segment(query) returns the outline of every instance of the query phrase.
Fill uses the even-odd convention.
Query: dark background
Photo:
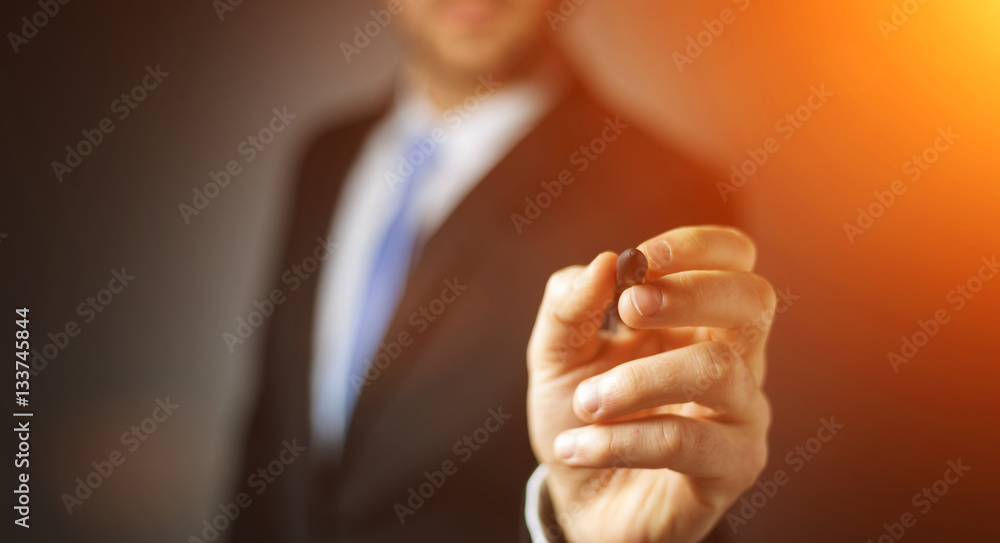
[[[304,144],[322,125],[370,102],[388,88],[399,46],[391,27],[349,64],[338,49],[367,20],[374,2],[242,2],[220,22],[210,0],[167,3],[69,2],[22,48],[1,50],[5,90],[0,235],[3,330],[14,331],[14,307],[30,307],[32,346],[39,349],[71,320],[82,329],[31,381],[31,531],[12,528],[17,541],[185,541],[235,493],[236,457],[254,386],[261,333],[229,353],[222,337],[267,294],[279,225],[287,212],[290,173]],[[1000,248],[997,214],[1000,147],[1000,48],[995,34],[1000,9],[988,2],[929,2],[886,41],[877,22],[892,15],[893,2],[753,2],[711,47],[681,73],[670,56],[731,2],[643,2],[586,3],[556,30],[586,79],[618,110],[714,167],[720,180],[775,131],[775,122],[804,103],[813,85],[825,84],[836,94],[729,200],[760,247],[760,273],[799,298],[780,316],[772,335],[768,388],[774,407],[771,462],[761,480],[788,466],[785,455],[817,434],[824,416],[844,425],[735,535],[737,541],[867,541],[914,507],[910,497],[943,476],[948,460],[960,459],[972,469],[904,535],[907,541],[986,540],[995,529],[997,348],[995,342],[1000,281],[989,282],[959,312],[945,297]],[[933,143],[939,126],[963,135],[868,231],[850,243],[842,227],[902,173],[903,163]],[[236,145],[268,123],[275,106],[298,117],[188,225],[177,208],[237,154]],[[103,117],[113,117],[116,129],[60,183],[49,166]],[[886,355],[942,307],[952,320],[897,374]],[[126,461],[69,515],[61,498],[116,448]],[[158,64],[170,74],[126,119],[117,120],[109,104]],[[133,453],[118,438],[167,398],[181,406]],[[76,306],[98,293],[121,267],[137,278],[88,324]],[[40,10],[35,2],[6,2],[0,28],[19,33],[21,17]]]

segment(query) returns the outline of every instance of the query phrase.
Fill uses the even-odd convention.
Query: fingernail
[[[669,265],[672,258],[672,252],[670,247],[666,241],[658,241],[643,247],[645,253],[648,259],[654,264],[656,268],[661,269],[665,268]]]
[[[634,307],[639,314],[645,317],[649,317],[654,315],[663,307],[663,296],[660,288],[654,285],[646,284],[633,287],[630,290],[631,299]]]
[[[570,459],[575,453],[577,445],[577,437],[574,432],[567,432],[559,435],[556,439],[554,445],[554,449],[556,456],[562,459]]]
[[[593,379],[580,384],[577,389],[577,400],[582,408],[588,413],[592,415],[596,413],[600,407],[600,397],[597,384]]]

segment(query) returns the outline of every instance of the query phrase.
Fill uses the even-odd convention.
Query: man
[[[727,218],[704,175],[674,152],[661,148],[628,121],[598,105],[572,77],[551,41],[545,15],[552,2],[541,0],[409,0],[395,18],[406,43],[405,73],[390,105],[320,135],[304,157],[282,270],[300,262],[322,243],[335,246],[331,259],[272,316],[259,395],[248,438],[244,472],[260,472],[268,483],[250,491],[254,504],[236,522],[235,541],[558,541],[699,541],[708,534],[730,504],[753,482],[765,463],[769,408],[763,392],[764,346],[775,296],[766,281],[751,273],[756,254],[751,240],[733,228],[689,225],[726,223]],[[613,334],[599,329],[617,292],[614,250],[637,245],[649,260],[647,283],[622,292],[617,308],[625,325]]]

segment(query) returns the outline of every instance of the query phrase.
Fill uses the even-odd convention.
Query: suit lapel
[[[498,244],[523,243],[511,219],[511,213],[524,207],[524,197],[537,194],[540,180],[556,179],[560,167],[550,157],[569,156],[573,149],[565,129],[583,96],[576,88],[558,105],[477,184],[425,244],[419,259],[412,268],[404,294],[385,337],[387,343],[408,330],[413,340],[389,366],[379,372],[361,392],[347,435],[342,467],[350,470],[355,456],[363,447],[382,412],[391,404],[421,355],[423,348],[439,327],[429,327],[427,332],[415,334],[410,318],[431,302],[440,297],[447,281],[474,282],[488,252],[495,250]],[[431,365],[436,361],[420,361]]]

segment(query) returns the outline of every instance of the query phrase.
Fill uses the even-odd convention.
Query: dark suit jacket
[[[526,345],[548,275],[564,266],[589,262],[600,250],[620,251],[662,231],[681,225],[730,222],[710,178],[674,151],[659,146],[637,126],[624,127],[614,142],[592,143],[603,134],[611,136],[617,114],[602,107],[582,89],[576,86],[467,196],[426,244],[412,268],[406,291],[386,338],[407,332],[414,340],[363,390],[347,436],[342,465],[336,470],[299,456],[266,486],[243,487],[253,501],[230,529],[238,542],[361,541],[485,541],[512,542],[524,537],[523,504],[526,480],[537,465],[529,446],[526,422]],[[309,447],[309,407],[310,351],[318,272],[295,291],[270,319],[258,400],[247,437],[242,479],[277,459],[285,440]],[[328,232],[342,181],[379,112],[323,133],[310,148],[302,166],[281,270],[301,262]],[[466,287],[451,304],[437,303],[448,280]],[[419,314],[421,306],[439,314],[432,322]],[[573,175],[571,184],[558,183],[563,169]],[[532,222],[516,227],[511,214],[518,214]],[[526,199],[540,206],[526,211]],[[591,145],[590,159],[580,150]]]

